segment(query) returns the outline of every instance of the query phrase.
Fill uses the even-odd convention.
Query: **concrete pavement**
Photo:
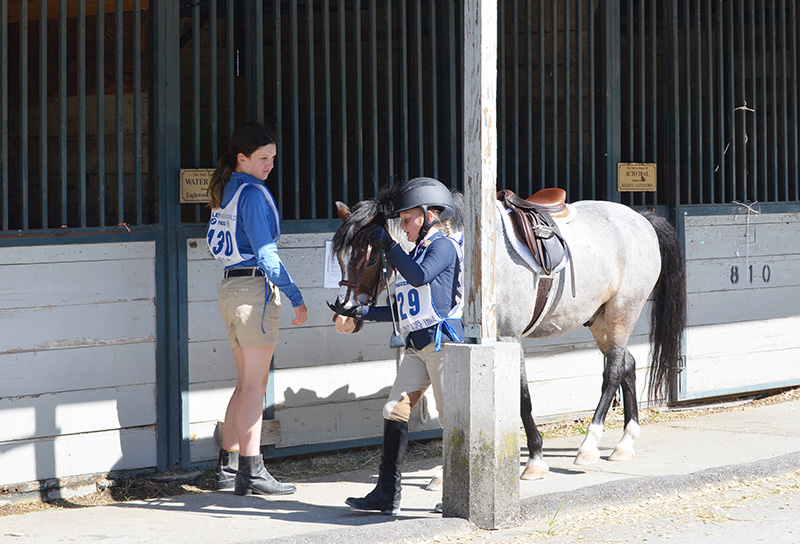
[[[470,533],[476,528],[466,520],[442,517],[432,511],[441,495],[423,489],[438,462],[433,460],[414,463],[404,471],[403,514],[397,518],[352,511],[343,504],[347,496],[363,496],[374,486],[376,467],[298,483],[297,494],[278,498],[240,497],[228,492],[207,493],[97,507],[49,510],[0,518],[0,541],[38,544],[103,541],[118,543],[203,543],[254,542],[275,544],[431,541],[439,537]],[[800,400],[759,407],[744,406],[730,411],[643,426],[634,460],[618,464],[605,460],[622,434],[620,430],[606,431],[601,442],[601,461],[588,467],[577,467],[571,463],[583,437],[579,436],[545,440],[544,456],[551,472],[543,481],[520,481],[522,516],[527,521],[548,518],[560,508],[565,513],[680,493],[731,479],[745,480],[791,473],[800,470]]]

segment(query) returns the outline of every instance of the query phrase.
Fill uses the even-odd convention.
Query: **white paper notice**
[[[332,250],[332,241],[326,241],[325,246],[324,282],[323,283],[324,288],[333,288],[338,289],[342,276],[342,272],[338,260]]]

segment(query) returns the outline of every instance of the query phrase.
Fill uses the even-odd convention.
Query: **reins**
[[[374,305],[380,286],[380,281],[375,283],[372,287],[368,289],[362,284],[363,274],[373,250],[373,245],[368,243],[362,255],[353,264],[352,258],[348,264],[348,278],[339,282],[339,286],[347,287],[345,301],[350,299],[352,292],[355,292],[356,298],[360,292],[366,294],[370,297],[366,305]],[[356,280],[352,279],[354,271],[356,274]],[[382,263],[384,258],[381,251]],[[359,250],[363,249],[359,247]]]

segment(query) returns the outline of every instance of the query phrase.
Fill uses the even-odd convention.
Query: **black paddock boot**
[[[215,483],[216,490],[226,490],[233,489],[235,484],[235,477],[238,469],[239,461],[239,451],[231,451],[220,449],[218,464],[216,468]]]
[[[400,511],[401,489],[401,467],[406,454],[408,442],[408,426],[407,422],[384,420],[384,432],[382,454],[378,482],[375,488],[363,498],[347,498],[346,504],[357,510],[376,511],[386,515],[398,515]]]
[[[279,483],[268,473],[263,463],[263,459],[261,455],[255,456],[239,456],[239,468],[236,474],[235,481],[235,494],[240,496],[253,494],[260,495],[267,494],[282,495],[294,493],[296,489],[295,485]]]

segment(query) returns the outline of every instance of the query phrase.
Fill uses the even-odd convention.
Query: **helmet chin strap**
[[[428,221],[428,211],[426,206],[421,206],[423,211],[424,221],[420,229],[416,243],[417,248],[419,246],[427,235],[431,227],[440,222],[437,216],[432,223]]]

